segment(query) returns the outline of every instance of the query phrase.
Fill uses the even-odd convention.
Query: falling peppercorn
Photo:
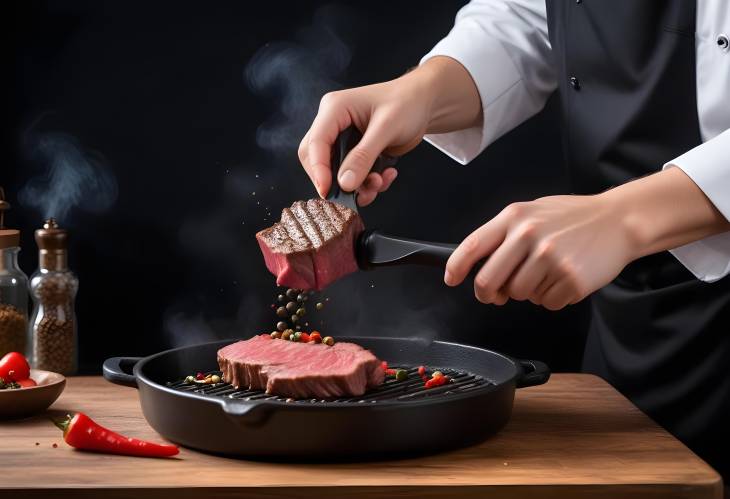
[[[277,316],[283,318],[287,316],[287,309],[283,306],[281,306],[277,308],[276,312]]]
[[[321,310],[324,308],[324,304],[321,302],[317,302],[315,306],[316,310],[320,311]]]

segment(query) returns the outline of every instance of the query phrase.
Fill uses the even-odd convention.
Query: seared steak
[[[332,346],[313,343],[303,343],[271,338],[267,335],[260,335],[247,340],[237,342],[220,349],[217,354],[219,367],[223,373],[223,379],[237,388],[263,390],[271,394],[295,398],[328,398],[363,395],[368,388],[379,386],[385,377],[382,363],[369,351],[353,343],[337,343]]]
[[[350,208],[322,199],[314,199],[306,201],[297,201],[289,208],[283,209],[280,222],[256,234],[267,267],[277,278],[277,285],[306,290],[320,290],[337,279],[358,269],[354,251],[355,241],[363,229],[363,224],[358,214]]]

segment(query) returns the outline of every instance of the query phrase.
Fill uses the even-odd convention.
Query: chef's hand
[[[467,237],[454,252],[448,261],[444,279],[447,285],[454,286],[462,282],[472,267],[483,258],[489,257],[474,278],[475,296],[483,303],[504,304],[508,299],[527,300],[554,311],[577,302],[614,279],[629,262],[642,256],[677,247],[721,232],[730,231],[730,223],[714,206],[694,182],[680,168],[672,168],[628,183],[598,195],[588,196],[552,196],[510,205],[494,218]]]
[[[398,174],[395,168],[388,168],[380,174],[370,171],[378,155],[383,152],[395,156],[403,155],[418,145],[426,133],[436,133],[474,126],[481,121],[481,107],[478,92],[468,72],[456,61],[447,57],[435,57],[400,78],[388,82],[329,93],[322,98],[317,115],[299,147],[299,158],[321,197],[326,197],[332,182],[330,164],[331,149],[339,133],[352,124],[364,134],[360,143],[351,150],[340,167],[337,180],[344,191],[358,190],[358,204],[367,206],[378,194],[388,189]]]

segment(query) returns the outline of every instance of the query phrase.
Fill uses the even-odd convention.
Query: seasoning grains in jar
[[[27,325],[27,319],[25,314],[20,312],[17,308],[12,305],[0,303],[0,356],[4,355],[9,352],[24,352],[26,343]]]

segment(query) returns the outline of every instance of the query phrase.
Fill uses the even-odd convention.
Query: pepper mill
[[[34,304],[31,320],[30,334],[31,355],[30,362],[36,368],[66,374],[74,374],[77,368],[77,324],[75,310],[75,299],[78,288],[78,278],[68,269],[67,256],[68,232],[59,227],[55,219],[50,218],[44,224],[42,229],[36,230],[35,239],[39,249],[39,269],[31,276],[30,289]]]

